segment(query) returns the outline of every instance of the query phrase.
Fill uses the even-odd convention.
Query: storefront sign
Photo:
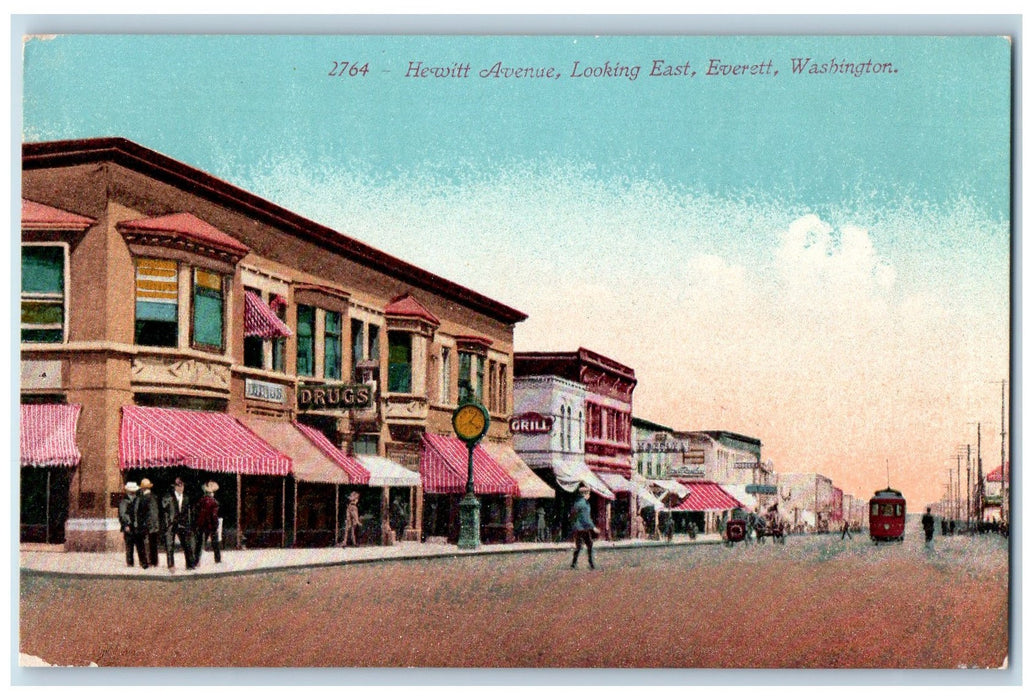
[[[777,487],[773,485],[761,484],[747,484],[745,488],[746,493],[750,494],[769,495],[777,495]]]
[[[761,467],[759,461],[742,461],[740,462],[735,462],[733,466],[737,469],[753,469]]]
[[[247,378],[245,381],[245,398],[283,404],[286,398],[285,387],[279,384]]]
[[[337,409],[360,409],[372,407],[373,393],[372,388],[365,384],[323,384],[319,385],[305,385],[299,386],[297,394],[298,411]]]
[[[683,458],[686,463],[693,464],[705,464],[705,454],[704,449],[698,448],[690,448]]]
[[[688,478],[705,478],[705,469],[693,467],[685,467],[669,468],[669,476],[676,476]]]
[[[551,432],[554,421],[552,417],[533,412],[514,415],[510,420],[509,424],[511,432],[515,434],[546,434]]]

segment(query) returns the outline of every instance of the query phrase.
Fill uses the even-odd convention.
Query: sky
[[[865,498],[889,481],[918,505],[940,498],[959,446],[982,440],[985,472],[1000,464],[1001,380],[1009,377],[1011,46],[1001,37],[196,36],[65,36],[33,38],[24,44],[23,137],[30,141],[122,135],[529,314],[515,330],[517,351],[592,349],[635,368],[634,415],[681,430],[722,429],[757,437],[778,472],[822,472],[847,492]],[[558,78],[494,77],[490,70],[500,66],[554,72]],[[807,71],[850,63],[852,70]],[[686,66],[685,75],[650,75]]]

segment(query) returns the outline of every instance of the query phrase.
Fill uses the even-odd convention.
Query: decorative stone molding
[[[394,395],[384,398],[384,418],[389,421],[426,421],[429,414],[428,400],[424,397],[409,395]]]
[[[146,356],[138,356],[133,359],[131,375],[133,384],[170,384],[180,386],[199,386],[229,392],[231,370],[226,366],[193,358],[181,358]]]

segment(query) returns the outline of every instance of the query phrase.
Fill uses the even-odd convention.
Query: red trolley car
[[[876,543],[891,541],[903,541],[906,511],[906,501],[900,491],[888,487],[876,492],[869,502],[869,530],[872,541]]]

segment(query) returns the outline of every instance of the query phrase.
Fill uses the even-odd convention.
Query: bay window
[[[224,347],[224,300],[223,279],[222,275],[197,268],[195,268],[193,277],[192,342],[195,347],[221,352]]]
[[[388,353],[388,392],[397,393],[410,393],[412,389],[412,335],[406,332],[396,331],[388,331],[389,348]]]

